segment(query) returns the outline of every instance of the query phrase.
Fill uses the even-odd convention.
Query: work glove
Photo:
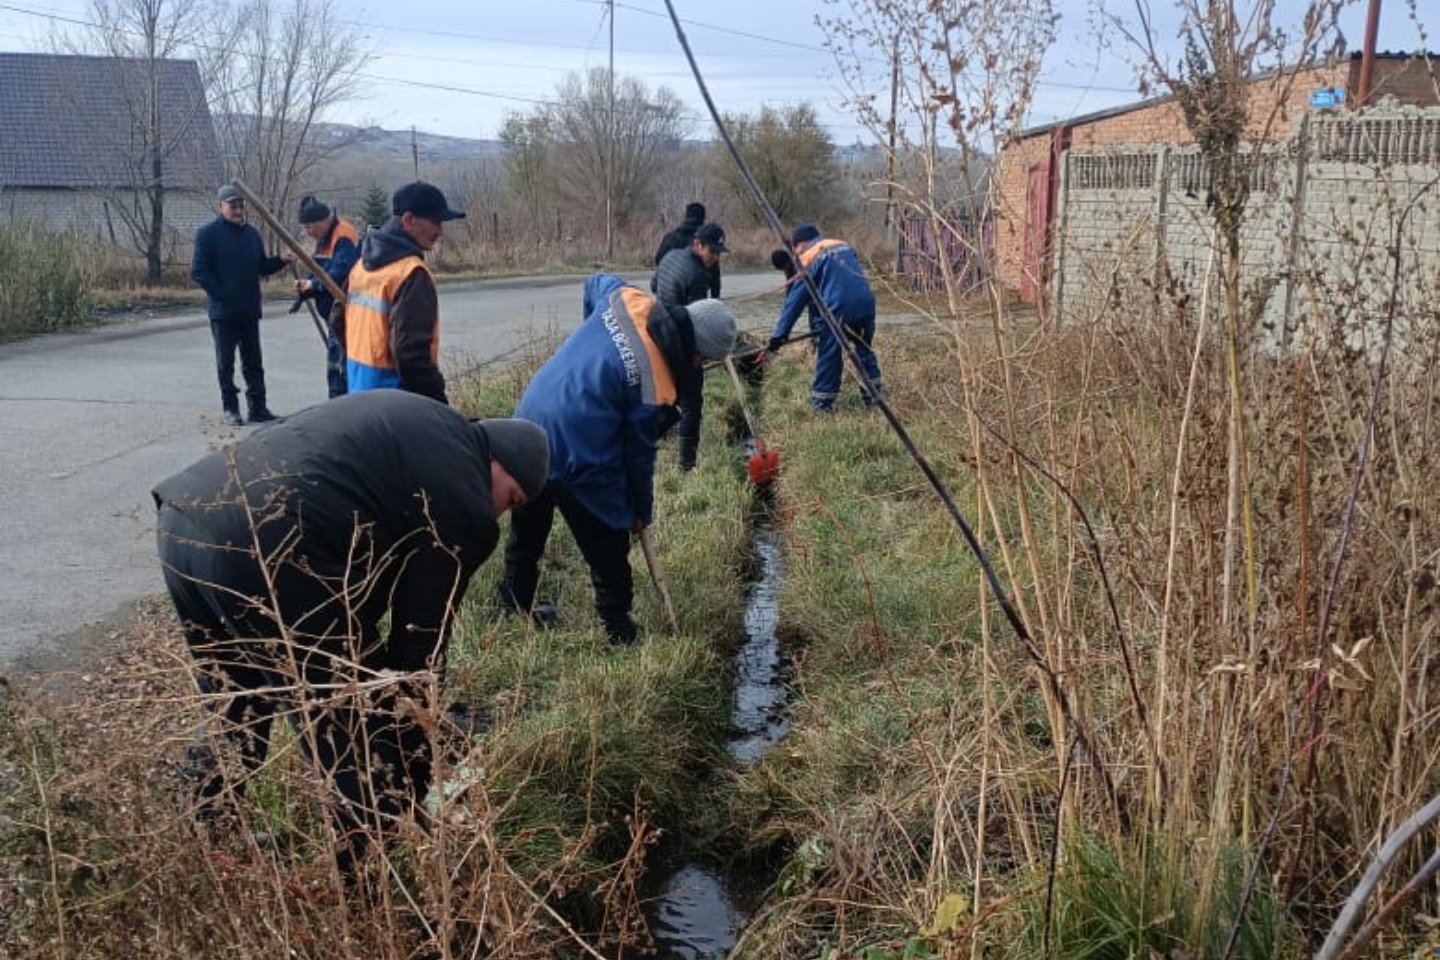
[[[776,352],[788,341],[788,337],[773,337],[768,341],[766,350],[770,353]]]

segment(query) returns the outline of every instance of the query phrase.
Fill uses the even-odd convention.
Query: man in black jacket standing
[[[391,834],[396,820],[422,801],[431,779],[430,741],[425,729],[444,670],[447,635],[470,579],[498,544],[498,516],[542,493],[548,472],[549,444],[543,429],[526,420],[472,420],[433,400],[393,389],[347,395],[307,409],[204,457],[154,488],[162,571],[196,665],[198,686],[223,721],[222,736],[236,748],[246,777],[266,760],[272,718],[288,711],[295,719],[302,748],[330,792],[329,803],[342,843],[339,865],[349,876],[372,836]],[[200,801],[213,802],[227,787],[243,790],[245,780],[225,777],[207,747],[192,748],[186,767]]]
[[[689,305],[702,299],[715,298],[709,291],[718,287],[719,257],[728,250],[723,229],[718,224],[708,223],[698,227],[688,248],[669,250],[661,259],[650,285],[657,298],[668,307]],[[697,457],[703,408],[704,370],[697,370],[694,376],[687,381],[679,399],[678,444],[679,464],[682,471],[693,470]]]
[[[705,222],[707,213],[705,205],[698,202],[692,202],[686,205],[684,217],[680,225],[665,234],[656,252],[654,262],[657,268],[666,254],[672,250],[685,250],[690,248],[696,233]],[[721,273],[718,261],[710,269],[710,286],[708,292],[700,296],[719,299],[721,295]]]
[[[205,290],[225,422],[233,427],[242,425],[234,376],[235,352],[239,350],[246,391],[249,423],[261,423],[277,419],[267,405],[259,325],[262,313],[260,278],[276,273],[295,257],[288,251],[277,257],[267,256],[260,233],[246,221],[245,200],[233,185],[227,184],[218,189],[218,217],[196,232],[190,277]]]

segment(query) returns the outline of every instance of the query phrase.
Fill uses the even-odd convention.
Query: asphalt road
[[[125,616],[137,600],[164,592],[155,555],[151,486],[240,431],[222,426],[209,326],[199,311],[113,325],[78,334],[54,335],[0,348],[0,547],[0,664],[43,669],[68,663],[76,650]],[[581,277],[489,280],[441,288],[441,366],[448,374],[509,353],[532,336],[568,331],[581,317]],[[267,303],[262,338],[270,407],[282,415],[325,400],[324,353],[307,312],[287,316],[284,303]],[[727,298],[776,288],[775,273],[726,275]]]

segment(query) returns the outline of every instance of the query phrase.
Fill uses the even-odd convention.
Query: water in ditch
[[[647,918],[659,960],[722,960],[736,944],[763,891],[766,879],[738,870],[732,870],[683,852],[668,851],[662,847],[650,872]],[[746,639],[735,658],[736,678],[727,751],[738,764],[752,763],[789,732],[785,711],[789,665],[777,639],[780,588],[783,580],[783,562],[763,497],[752,534],[756,574],[748,593],[744,618]]]

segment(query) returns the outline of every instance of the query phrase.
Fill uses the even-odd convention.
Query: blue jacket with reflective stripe
[[[815,283],[825,304],[842,324],[852,325],[873,317],[876,311],[876,303],[873,291],[854,251],[848,244],[826,238],[818,241],[816,248],[808,249],[798,258]],[[802,312],[813,304],[807,287],[799,277],[792,281],[773,334],[777,338],[787,337]],[[812,309],[811,325],[814,329],[824,322]]]
[[[669,311],[650,296],[613,275],[597,274],[585,283],[585,304],[591,308],[589,315],[531,379],[514,414],[542,425],[550,439],[551,449],[548,483],[565,487],[591,513],[611,528],[630,529],[638,516],[648,525],[653,519],[653,473],[659,436],[673,419],[674,397],[656,396],[656,383],[690,376],[688,361],[694,350],[689,318],[682,308]],[[630,316],[625,293],[640,293],[649,307],[647,316]],[[657,372],[645,338],[658,345],[666,369]]]

